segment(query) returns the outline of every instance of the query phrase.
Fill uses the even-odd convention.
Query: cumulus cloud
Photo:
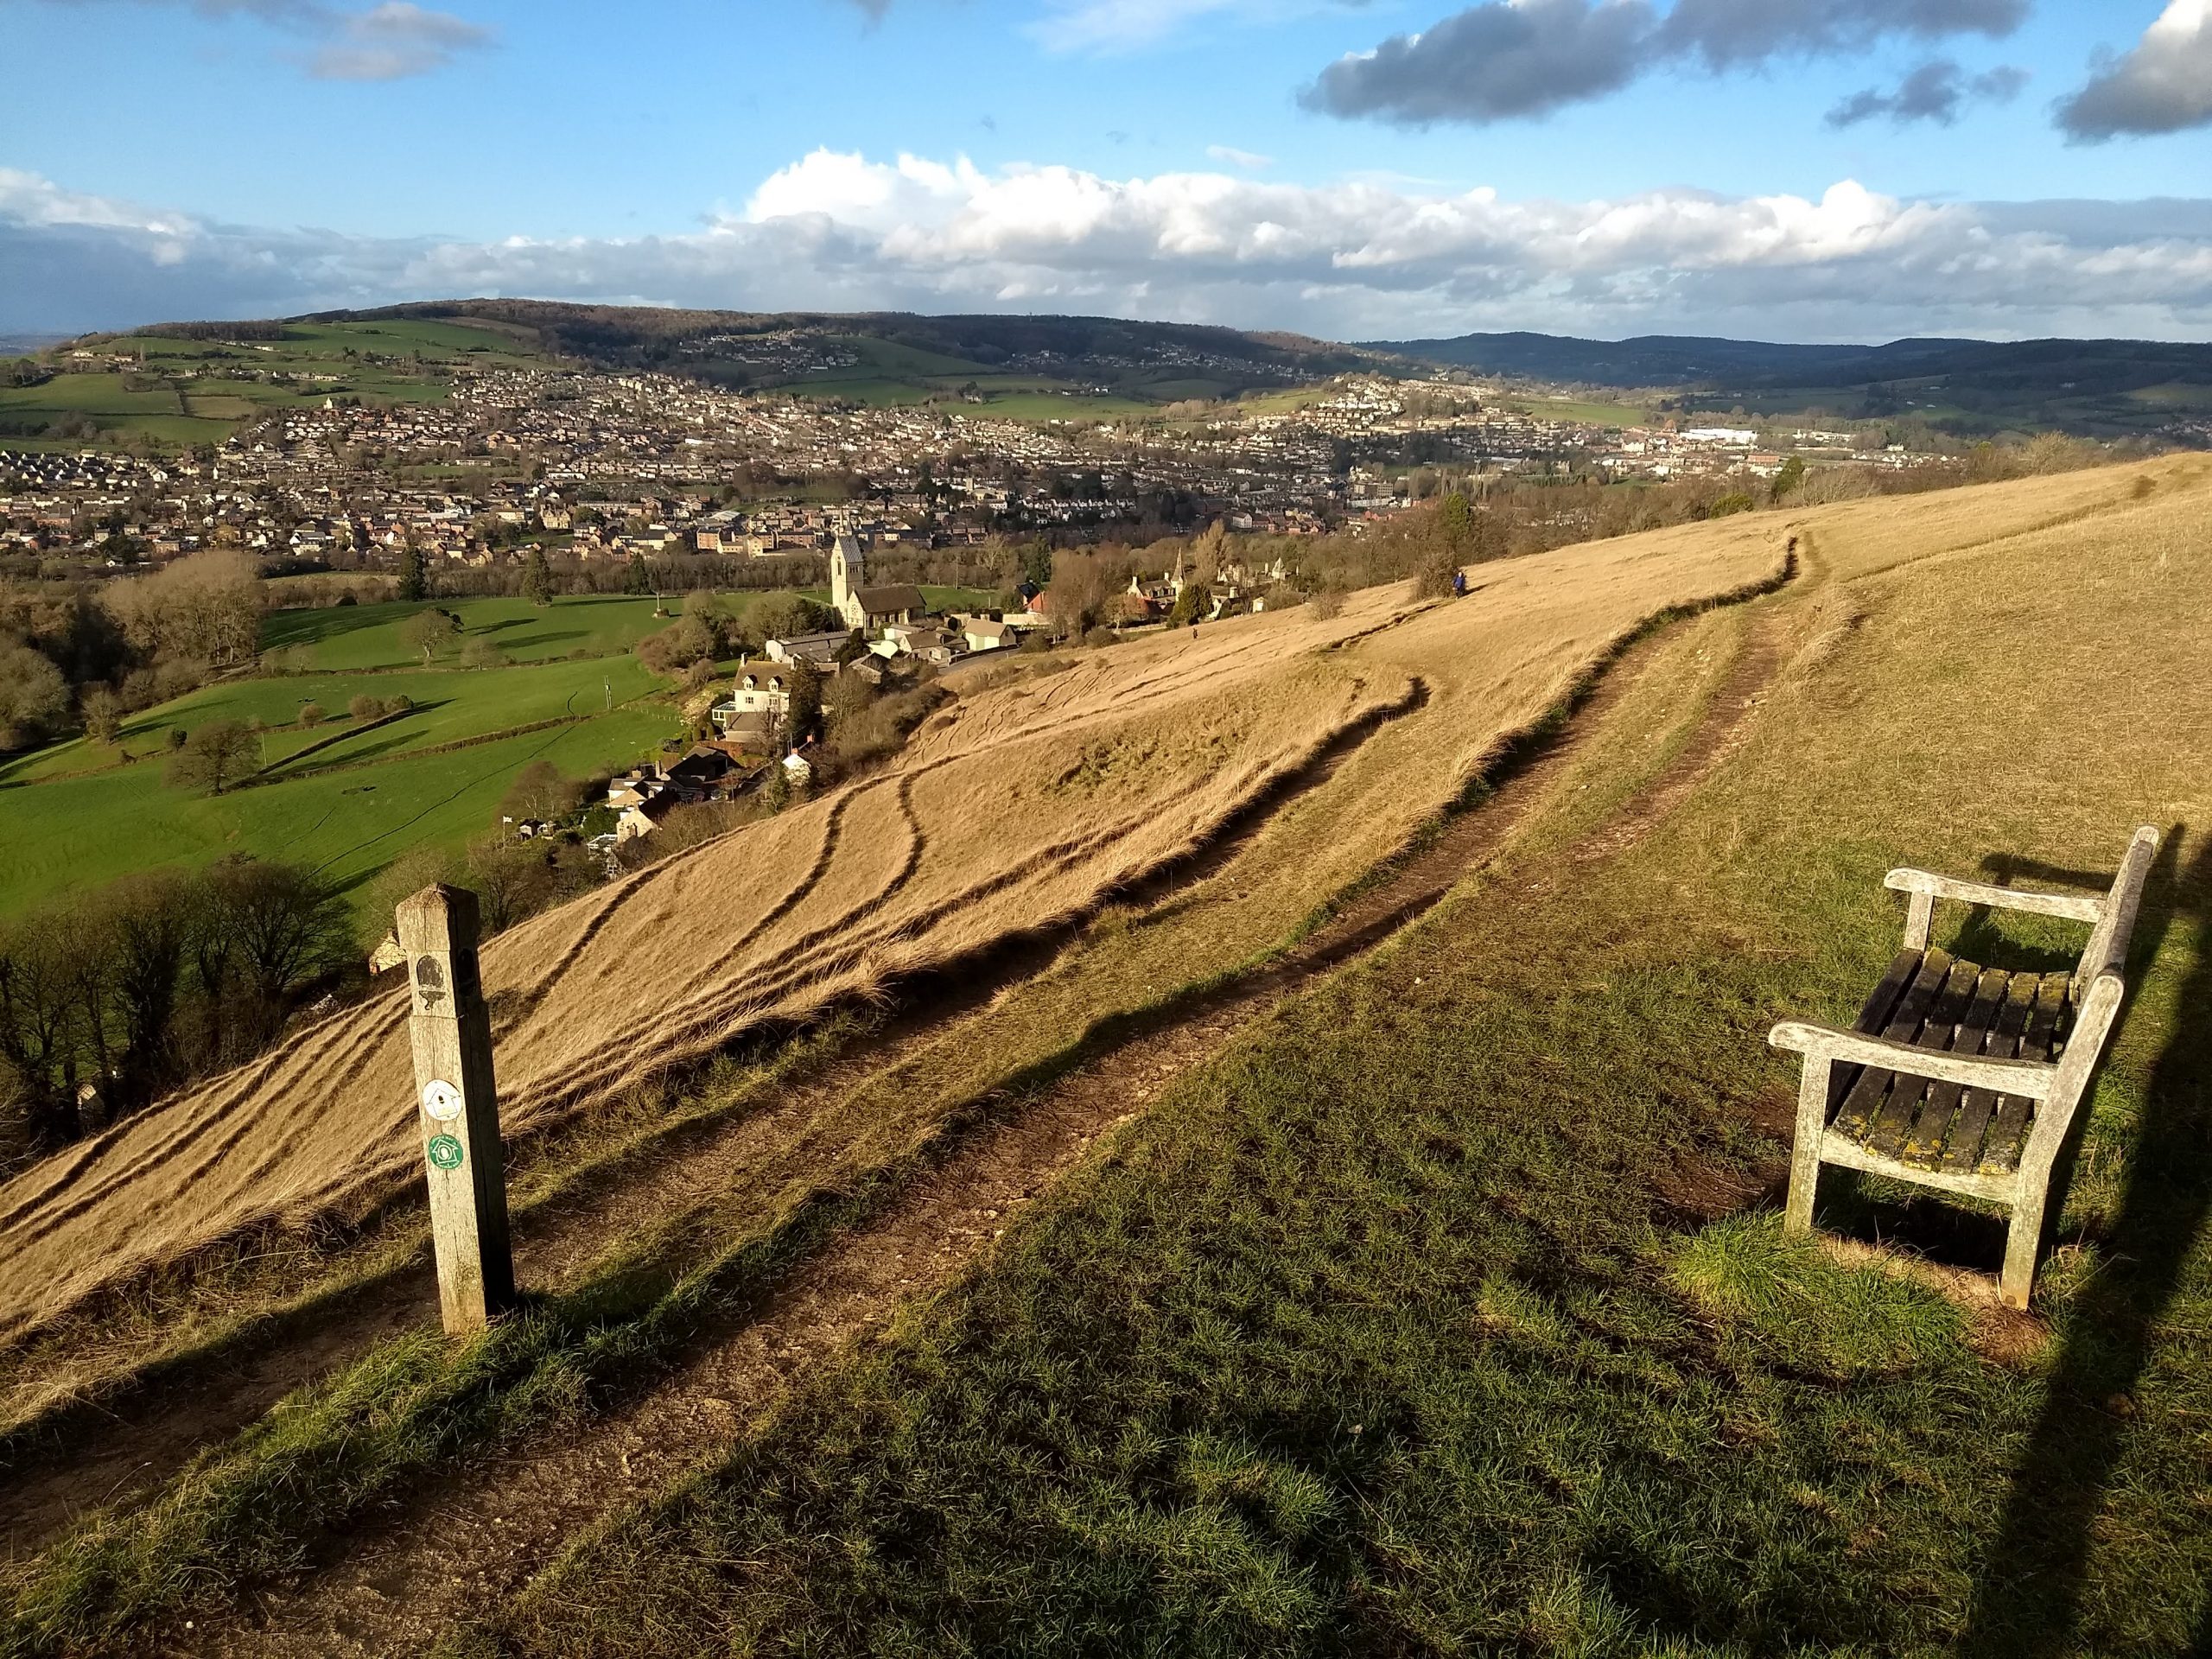
[[[309,51],[295,54],[315,79],[378,82],[405,78],[442,68],[461,53],[493,44],[493,31],[453,15],[429,10],[406,0],[385,0],[365,11],[346,11],[316,0],[141,0],[143,4],[178,3],[210,17],[249,16],[315,41]],[[52,3],[81,8],[109,3],[111,0],[48,0]]]
[[[2027,15],[2028,0],[1678,0],[1654,39],[1662,54],[1694,55],[1715,69],[1757,64],[1779,56],[1860,52],[1886,38],[1934,40],[1972,33],[2002,38],[2016,30]]]
[[[1899,126],[1922,121],[1952,125],[1969,101],[2010,101],[2026,84],[2031,76],[2023,69],[2004,65],[1968,79],[1955,61],[1941,58],[1923,64],[1906,75],[1892,92],[1869,87],[1848,97],[1830,110],[1826,118],[1831,127],[1844,128],[1883,116]]]
[[[2088,83],[2058,106],[2058,124],[2075,142],[2100,142],[2121,135],[2163,134],[2212,123],[2212,0],[2171,0],[2131,53],[2101,66]]]
[[[1370,51],[1350,54],[1328,66],[1300,97],[1306,107],[1341,117],[1376,117],[1411,125],[1459,120],[1478,124],[1546,115],[1562,106],[1604,96],[1662,67],[1694,62],[1713,73],[1763,64],[1777,58],[1859,52],[1887,37],[1934,39],[1971,33],[2003,36],[2018,27],[2027,0],[1679,0],[1663,16],[1649,0],[1483,0],[1423,32],[1393,36]]]
[[[396,240],[232,226],[73,193],[29,174],[0,172],[0,332],[79,329],[182,315],[263,315],[393,301],[491,294],[748,308],[1077,311],[1300,329],[1343,339],[1441,334],[1479,327],[1535,327],[1617,335],[1651,330],[1831,338],[1931,333],[2212,334],[2212,203],[2114,214],[2109,204],[2008,204],[2002,209],[1893,199],[1845,180],[1818,195],[1728,196],[1677,188],[1580,202],[1354,181],[1309,187],[1202,171],[1118,179],[1059,166],[979,167],[911,156],[886,161],[819,149],[775,172],[736,210],[684,235],[613,239]]]

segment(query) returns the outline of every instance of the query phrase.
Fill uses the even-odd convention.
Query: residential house
[[[966,650],[972,653],[1009,648],[1018,644],[1015,631],[1004,621],[983,617],[969,617],[959,620],[960,635]]]
[[[851,639],[849,631],[837,630],[766,641],[766,652],[772,660],[783,664],[804,659],[828,671],[835,671],[837,654]]]

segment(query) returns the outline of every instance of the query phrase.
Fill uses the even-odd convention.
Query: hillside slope
[[[1376,589],[1331,623],[1299,610],[1089,655],[1070,672],[981,694],[935,720],[893,770],[658,865],[502,936],[485,951],[506,1130],[515,1136],[607,1100],[650,1074],[1094,907],[1114,891],[1208,843],[1236,813],[1344,734],[1395,711],[1412,718],[1427,764],[1408,761],[1339,843],[1366,861],[1323,859],[1349,882],[1447,801],[1491,745],[1539,714],[1619,634],[1658,607],[1707,598],[1770,573],[1779,556],[1764,524],[1634,538],[1498,566],[1472,602],[1432,610],[1395,631],[1395,593]],[[258,1222],[364,1206],[413,1176],[415,1116],[403,993],[393,991],[309,1031],[281,1052],[34,1166],[0,1190],[0,1334],[18,1334],[92,1292]],[[1337,648],[1378,629],[1385,644],[1357,651]]]
[[[2209,728],[2187,697],[2212,467],[2183,461],[1704,525],[1484,568],[1471,600],[1414,607],[1371,593],[1332,623],[1287,613],[1102,653],[1071,672],[969,695],[898,772],[804,810],[845,815],[785,844],[748,830],[545,932],[535,955],[569,962],[570,1047],[616,1049],[761,926],[759,888],[840,868],[853,826],[887,814],[839,880],[848,906],[958,846],[964,884],[990,883],[996,836],[896,842],[900,785],[933,828],[1005,818],[1016,849],[1123,798],[1157,806],[1303,729],[1249,702],[1302,701],[1337,734],[1154,880],[1116,887],[1088,924],[888,987],[898,1012],[641,1090],[551,1136],[526,1129],[518,1246],[531,1312],[469,1344],[439,1340],[420,1258],[349,1259],[341,1228],[247,1245],[257,1259],[330,1255],[332,1272],[245,1306],[258,1269],[148,1287],[9,1344],[8,1535],[5,1638],[38,1653],[122,1643],[223,1655],[411,1651],[488,1624],[490,1651],[634,1654],[896,1640],[926,1628],[979,1649],[1222,1650],[1396,1644],[1407,1621],[1468,1642],[1720,1651],[1914,1644],[1953,1630],[2042,1385],[1976,1357],[1993,1334],[1872,1275],[1774,1258],[1756,1217],[1792,1085],[1758,1039],[1777,1012],[1841,1011],[1895,941],[1881,869],[1906,857],[1971,872],[1996,849],[2061,867],[2009,875],[2078,886],[2134,815],[2196,822]],[[2072,1249],[2140,1251],[2161,1283],[2177,1260],[2117,1193],[2139,1131],[2161,1136],[2190,901],[2167,874],[2145,912],[2146,976],[2069,1212]],[[2143,1376],[2146,1423],[2120,1516],[2133,1537],[2188,1512],[2175,1361]],[[2171,1625],[2183,1547],[2129,1552],[2111,1651]],[[2061,1547],[2106,1452],[2072,1432],[2060,1501],[2016,1504],[2033,1549]],[[2075,1255],[2046,1275],[2062,1330],[2127,1292]],[[1679,1262],[1795,1312],[1777,1330],[1685,1298]],[[2063,1360],[2072,1399],[2155,1303]],[[324,1116],[303,1094],[238,1107],[245,1131]],[[930,793],[973,755],[1000,758],[983,799]],[[1623,642],[1656,607],[1733,591],[1738,599]],[[189,1206],[154,1179],[137,1194],[173,1229]],[[124,1240],[119,1199],[87,1239]],[[1770,582],[1794,537],[1799,578]]]
[[[486,1651],[550,1658],[726,1651],[1669,1654],[2202,1654],[2206,1633],[2205,1417],[2212,1404],[2212,1039],[2201,1016],[2212,993],[2212,724],[2197,687],[2212,624],[2212,468],[2200,461],[1986,492],[1802,514],[1807,579],[1776,597],[1692,622],[1661,645],[1520,833],[1423,924],[1199,1065],[934,1302],[748,1423],[718,1467],[600,1527],[478,1630]],[[2136,991],[2063,1188],[2066,1211],[2032,1318],[1977,1292],[2002,1235],[1959,1206],[1873,1182],[1824,1185],[1825,1249],[1776,1229],[1796,1075],[1761,1039],[1785,1013],[1847,1021],[1896,945],[1903,905],[1880,876],[1904,861],[2037,887],[2097,890],[2138,821],[2168,832],[2129,963]],[[1942,913],[1942,940],[1988,962],[2070,962],[2082,931],[1958,908]],[[1679,747],[1687,685],[1732,656],[1717,746]]]

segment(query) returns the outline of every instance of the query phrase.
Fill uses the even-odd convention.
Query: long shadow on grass
[[[2199,1012],[2212,1004],[2212,844],[2200,849],[2186,873],[2177,877],[2171,865],[2183,829],[2176,825],[2150,890],[2163,925],[2138,938],[2133,972],[2139,974],[2156,955],[2164,933],[2176,926],[2193,926],[2194,957],[2179,994],[2172,1035],[2150,1074],[2142,1135],[2130,1158],[2124,1195],[2104,1244],[2105,1263],[2067,1312],[2042,1414],[2021,1455],[1999,1538],[1983,1566],[1960,1652],[1974,1659],[2071,1653],[2095,1523],[2126,1445],[2126,1419],[2115,1403],[2130,1396],[2145,1369],[2156,1332],[2212,1208],[2211,1031]],[[2212,1608],[2200,1617],[2195,1650],[2204,1653],[2212,1634]]]

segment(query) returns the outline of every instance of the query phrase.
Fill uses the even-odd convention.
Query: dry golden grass
[[[1215,880],[1195,927],[1152,930],[1166,958],[1157,971],[1116,965],[1116,981],[1145,971],[1162,988],[1193,978],[1193,948],[1211,971],[1277,941],[1307,910],[1389,854],[1456,792],[1503,736],[1535,717],[1618,635],[1662,606],[1703,599],[1765,574],[1778,560],[1771,521],[1624,540],[1496,567],[1472,601],[1406,614],[1400,589],[1372,590],[1331,621],[1295,611],[1090,655],[1073,671],[987,690],[934,721],[892,771],[672,858],[505,935],[486,949],[508,1133],[518,1135],[608,1098],[639,1078],[913,972],[961,958],[1013,933],[1085,914],[1116,889],[1205,845],[1236,812],[1354,725],[1427,696],[1419,716],[1390,724]],[[416,1117],[403,998],[394,993],[323,1024],[258,1064],[178,1097],[24,1173],[0,1192],[0,1334],[20,1335],[99,1290],[258,1223],[355,1207],[412,1178]]]

